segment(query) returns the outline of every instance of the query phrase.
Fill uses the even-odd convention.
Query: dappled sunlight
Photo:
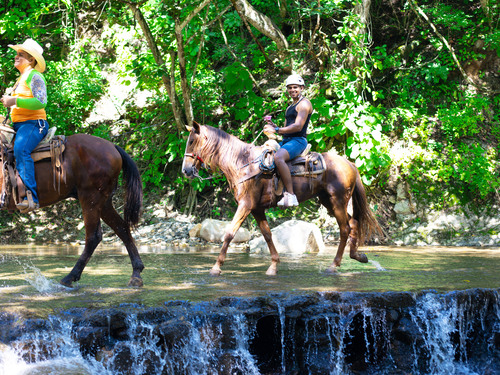
[[[16,257],[0,253],[1,270],[0,277],[0,302],[5,308],[20,309],[42,315],[49,314],[56,309],[110,307],[126,303],[133,303],[148,306],[157,306],[171,300],[185,300],[194,302],[214,300],[225,296],[242,297],[253,297],[266,295],[270,293],[302,293],[336,291],[414,291],[433,289],[442,291],[471,288],[496,287],[500,285],[500,252],[490,249],[479,249],[372,247],[366,253],[370,263],[360,263],[350,258],[348,252],[344,255],[342,264],[333,275],[325,272],[333,260],[333,254],[309,254],[298,257],[282,256],[276,276],[267,276],[265,272],[271,263],[270,255],[250,255],[244,252],[233,252],[227,257],[220,276],[214,277],[208,274],[218,256],[218,252],[192,251],[152,248],[141,255],[145,268],[142,274],[144,288],[127,287],[132,271],[129,257],[116,253],[115,248],[105,249],[92,257],[78,282],[73,283],[73,288],[62,287],[58,282],[70,272],[77,258],[65,256],[66,248],[61,248],[62,254],[57,254],[57,246],[45,246],[46,253],[35,257],[28,252],[24,255],[19,247]]]

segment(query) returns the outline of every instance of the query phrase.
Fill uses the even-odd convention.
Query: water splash
[[[48,330],[41,331],[37,331],[23,335],[24,336],[12,343],[10,347],[0,348],[0,375],[48,374],[81,375],[92,375],[97,373],[92,369],[81,355],[79,344],[72,339],[71,335],[72,325],[71,321],[65,321],[54,317],[50,317],[47,322]]]
[[[50,293],[62,291],[70,289],[44,276],[41,272],[41,270],[34,266],[30,265],[24,265],[24,271],[27,276],[26,276],[25,280],[39,292],[42,293]]]
[[[281,352],[281,369],[282,373],[286,373],[285,354],[285,347],[284,343],[285,339],[285,309],[282,305],[279,300],[276,300],[277,309],[280,322],[280,330]]]
[[[369,259],[369,261],[368,262],[372,264],[372,265],[376,267],[377,271],[386,271],[388,270],[381,266],[381,264],[379,262]]]

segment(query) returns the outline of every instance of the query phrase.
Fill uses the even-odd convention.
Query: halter
[[[205,164],[203,160],[199,155],[192,153],[185,153],[186,158],[187,157],[190,157],[200,162],[201,162],[203,169],[205,166]]]
[[[203,168],[209,170],[211,170],[205,166],[207,165],[205,164],[203,159],[198,155],[194,153],[185,153],[185,157],[190,157],[197,161],[199,161],[201,164],[201,168]],[[215,176],[204,177],[200,176],[198,172],[198,169],[193,165],[195,171],[194,176],[195,177],[201,180],[207,180],[215,178],[213,177]]]

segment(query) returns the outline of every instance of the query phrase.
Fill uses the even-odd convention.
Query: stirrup
[[[16,204],[16,208],[22,213],[28,213],[35,210],[39,208],[39,203],[35,203],[33,199],[32,192],[28,189],[26,192],[26,198],[22,201],[20,203]]]

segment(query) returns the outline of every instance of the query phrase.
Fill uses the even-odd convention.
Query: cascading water
[[[333,292],[302,295],[275,294],[256,298],[223,298],[216,301],[193,304],[181,301],[167,302],[163,307],[149,308],[130,304],[106,310],[70,309],[46,319],[22,319],[14,314],[2,314],[0,330],[0,375],[55,374],[115,375],[164,374],[387,374],[500,374],[500,321],[499,290],[473,289],[464,291],[439,294],[434,292],[412,293],[343,293]]]
[[[418,300],[416,307],[411,313],[411,317],[420,334],[420,344],[414,346],[414,370],[424,366],[430,374],[464,374],[482,374],[482,369],[472,362],[468,350],[471,340],[476,337],[480,331],[487,335],[486,326],[489,304],[473,304],[471,298],[461,301],[430,293],[426,293]],[[492,314],[497,316],[492,328],[498,336],[498,316],[500,309],[498,301],[498,294],[495,294],[492,305],[493,309]],[[491,335],[486,345],[491,348],[491,344],[495,339],[495,335]],[[496,371],[500,372],[500,363],[498,363]]]

